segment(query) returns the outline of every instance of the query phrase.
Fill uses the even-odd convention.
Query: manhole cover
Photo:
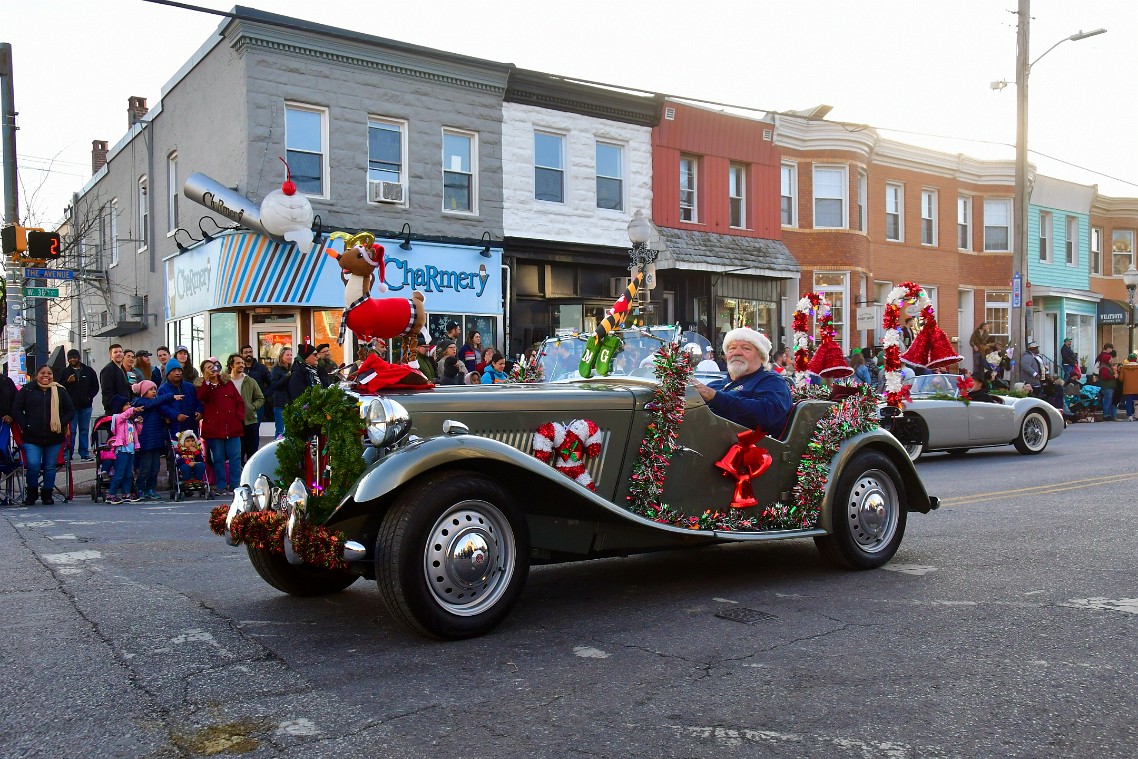
[[[753,625],[764,622],[777,619],[776,615],[753,609],[741,607],[736,607],[717,612],[715,616],[722,619]]]

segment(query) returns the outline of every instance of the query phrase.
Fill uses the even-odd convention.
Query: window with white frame
[[[443,137],[443,210],[452,212],[476,213],[477,185],[477,134],[470,132],[444,128],[442,133]]]
[[[687,156],[681,156],[679,163],[679,189],[680,221],[693,222],[698,222],[698,161],[695,157]]]
[[[921,195],[921,221],[922,245],[931,246],[937,246],[937,215],[938,195],[937,190],[923,189]]]
[[[1006,346],[1008,342],[1010,325],[1011,291],[985,291],[985,315],[984,319],[989,325],[990,336]]]
[[[1066,262],[1068,266],[1076,266],[1078,263],[1078,245],[1079,229],[1078,218],[1073,216],[1068,216],[1066,220]]]
[[[738,164],[732,164],[729,168],[729,210],[730,214],[729,225],[734,228],[745,228],[746,224],[745,212],[746,202],[745,167]]]
[[[886,216],[885,239],[891,241],[903,241],[904,205],[904,194],[902,185],[894,183],[887,183],[885,190],[885,210]]]
[[[407,125],[405,121],[372,116],[368,120],[368,171],[367,178],[369,185],[384,183],[401,184],[403,201],[407,202],[408,195],[407,150]],[[386,197],[398,197],[398,188],[389,188]],[[369,191],[368,198],[386,196],[381,192]]]
[[[848,345],[848,326],[846,318],[846,304],[848,300],[848,272],[814,272],[814,290],[823,294],[831,302],[832,308],[833,325],[835,332],[835,341],[841,346]]]
[[[286,103],[286,122],[285,126],[286,156],[293,181],[301,193],[321,197],[327,196],[327,144],[328,112],[326,108],[295,103]]]
[[[847,228],[847,168],[843,166],[831,166],[815,165],[813,168],[814,228]]]
[[[118,206],[117,199],[112,199],[109,205],[109,224],[110,266],[116,266],[119,262],[119,242],[117,226],[118,222]]]
[[[1102,229],[1097,227],[1092,227],[1090,231],[1090,243],[1091,273],[1095,275],[1102,275]]]
[[[1008,199],[984,199],[984,251],[1011,251],[1011,235],[1012,201]]]
[[[867,173],[863,170],[858,171],[858,231],[865,232],[867,228],[867,207],[868,185]]]
[[[535,198],[541,201],[563,203],[565,198],[564,171],[564,136],[546,132],[534,131]]]
[[[1112,275],[1121,276],[1134,262],[1134,240],[1135,234],[1134,230],[1127,230],[1115,229],[1112,234]]]
[[[962,195],[958,197],[958,248],[962,250],[971,250],[971,231],[972,199],[968,196]]]
[[[138,233],[138,253],[144,252],[148,248],[149,234],[149,214],[148,191],[148,179],[146,175],[142,175],[138,181],[137,195],[138,205],[138,212],[137,216],[139,224]]]
[[[1039,216],[1038,249],[1038,256],[1040,261],[1045,263],[1050,262],[1051,258],[1050,242],[1053,235],[1053,222],[1051,213],[1040,211]]]
[[[782,163],[781,168],[781,226],[797,226],[797,165],[793,163]]]
[[[598,208],[619,211],[623,210],[623,146],[599,141],[596,144],[596,203]]]
[[[168,155],[167,162],[167,221],[168,233],[174,232],[179,226],[179,197],[177,159],[177,152],[173,151]]]

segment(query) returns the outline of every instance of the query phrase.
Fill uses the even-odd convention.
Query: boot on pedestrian
[[[25,495],[23,502],[23,506],[31,506],[36,504],[37,500],[37,491],[34,489],[27,489]]]
[[[50,488],[41,488],[40,491],[41,501],[43,505],[54,505],[53,494],[53,490]]]

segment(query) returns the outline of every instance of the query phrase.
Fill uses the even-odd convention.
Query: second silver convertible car
[[[903,414],[883,422],[903,445],[913,461],[929,451],[946,451],[952,454],[961,454],[972,448],[1013,444],[1019,452],[1026,455],[1042,453],[1049,441],[1062,433],[1065,423],[1061,413],[1051,405],[1035,397],[993,396],[997,402],[971,401],[966,404],[960,397],[957,385],[960,375],[932,374],[915,378],[910,389],[912,401],[905,405]]]

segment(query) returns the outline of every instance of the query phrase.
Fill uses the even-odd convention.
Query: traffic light
[[[15,255],[24,252],[27,246],[26,237],[26,228],[12,224],[5,226],[2,230],[2,251],[5,256]]]
[[[27,241],[27,257],[34,260],[53,261],[60,259],[62,250],[60,234],[56,232],[37,231],[29,230],[26,237]]]

